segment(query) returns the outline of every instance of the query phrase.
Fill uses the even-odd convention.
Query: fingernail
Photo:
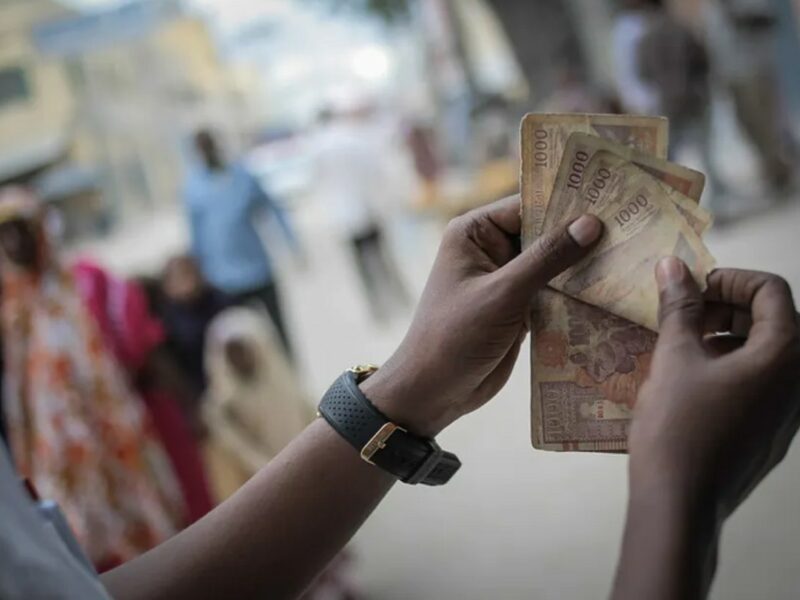
[[[570,224],[568,228],[569,234],[578,245],[582,247],[586,247],[590,245],[598,239],[602,230],[602,223],[598,218],[588,215],[583,215]]]
[[[673,283],[681,281],[684,277],[686,268],[683,262],[679,259],[673,256],[670,256],[660,259],[656,267],[656,278],[659,286],[663,288]]]

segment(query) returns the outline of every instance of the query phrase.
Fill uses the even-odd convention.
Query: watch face
[[[406,432],[406,430],[391,422],[386,422],[363,447],[360,452],[361,458],[367,462],[374,465],[372,458],[377,452],[384,449],[389,439],[395,431],[401,431]]]

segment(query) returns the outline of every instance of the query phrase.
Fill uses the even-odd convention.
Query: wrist
[[[639,514],[650,513],[672,523],[673,529],[677,531],[684,527],[695,534],[699,540],[710,541],[718,535],[722,522],[716,505],[706,493],[684,480],[666,476],[655,475],[649,477],[631,478],[629,489],[629,516]]]
[[[358,385],[364,394],[388,419],[406,429],[412,434],[425,438],[435,438],[452,420],[445,410],[439,409],[423,391],[425,387],[415,373],[387,364]]]
[[[631,474],[629,499],[622,553],[616,579],[614,599],[650,598],[654,600],[680,598],[705,598],[714,577],[721,524],[714,503],[708,502],[707,497],[683,479],[666,476],[653,464],[649,476]]]

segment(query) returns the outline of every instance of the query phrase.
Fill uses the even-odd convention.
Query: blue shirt
[[[296,245],[296,240],[284,212],[262,189],[257,180],[240,165],[232,165],[221,171],[211,171],[207,169],[197,169],[188,176],[184,192],[191,227],[192,251],[208,281],[215,287],[228,294],[235,294],[254,290],[272,283],[273,267],[254,222],[259,212],[266,211],[273,214],[292,245]]]

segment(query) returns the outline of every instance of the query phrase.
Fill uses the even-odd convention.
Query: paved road
[[[487,598],[592,599],[604,596],[608,588],[618,546],[626,496],[625,457],[560,455],[532,451],[529,440],[529,356],[526,351],[507,387],[492,404],[457,424],[442,436],[442,445],[459,453],[465,466],[453,483],[441,489],[396,487],[356,539],[362,577],[372,597],[384,599],[483,599]],[[295,330],[302,340],[303,355],[317,394],[345,365],[366,360],[381,361],[401,338],[404,318],[392,327],[377,330],[362,318],[357,286],[346,257],[319,221],[304,219],[306,234],[319,241],[314,250],[314,273],[288,281]],[[800,458],[797,449],[732,520],[723,543],[716,599],[796,598],[800,583],[800,520],[793,518],[800,504]],[[708,242],[720,265],[773,270],[786,276],[800,295],[800,203],[794,203],[743,223],[711,233]],[[429,225],[400,237],[402,265],[419,290],[436,249],[437,227]]]

